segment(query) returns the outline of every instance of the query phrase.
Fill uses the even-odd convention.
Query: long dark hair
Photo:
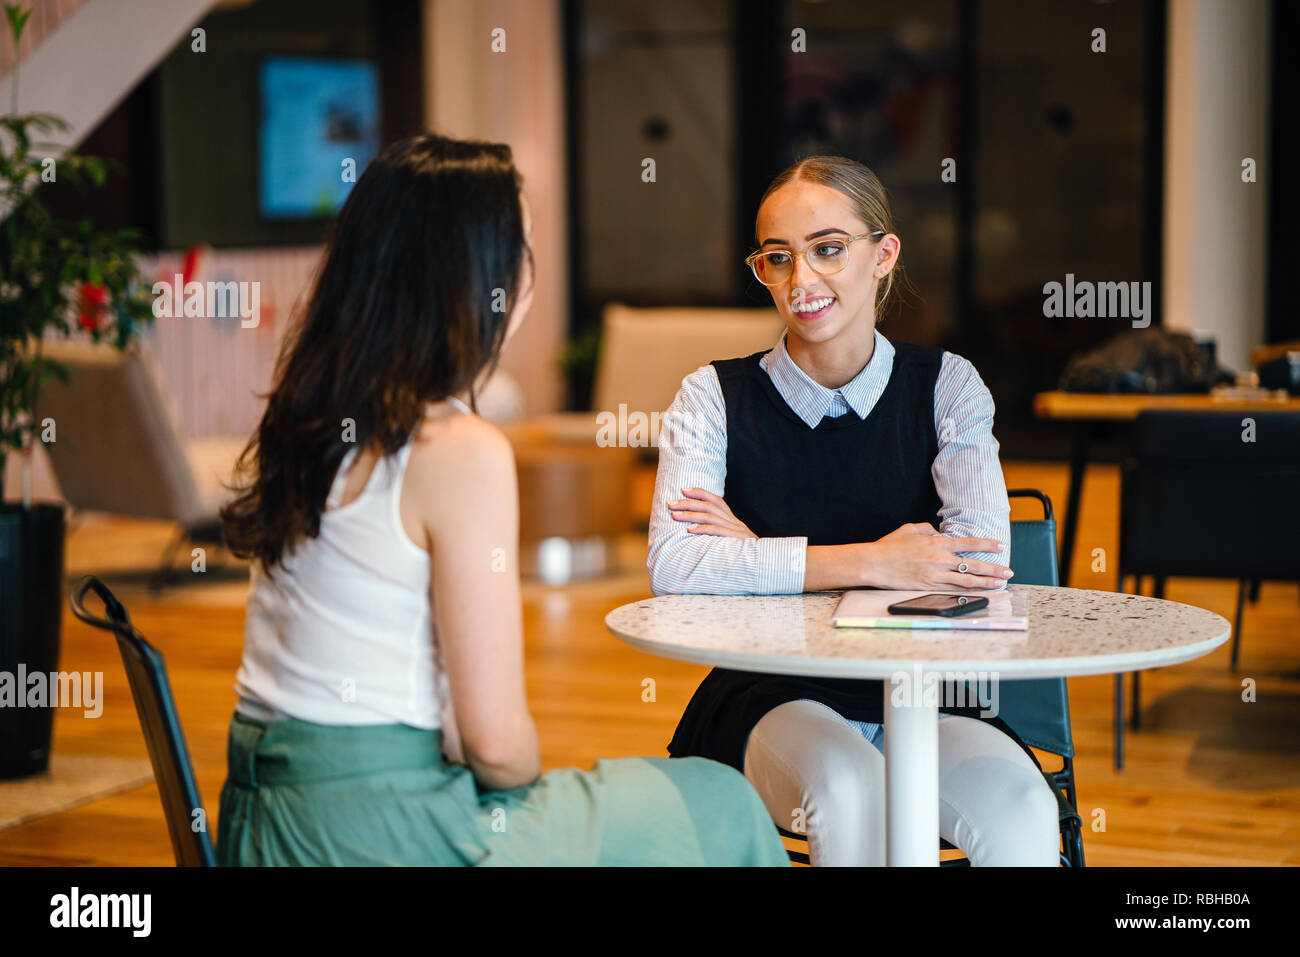
[[[277,363],[275,385],[258,428],[239,459],[239,472],[253,476],[221,514],[227,546],[240,558],[257,559],[268,572],[301,536],[316,537],[329,488],[350,443],[391,455],[409,440],[425,414],[425,404],[471,389],[481,373],[494,369],[516,299],[521,262],[532,255],[526,244],[519,191],[521,183],[509,146],[423,135],[394,144],[371,162],[352,190],[334,224],[303,320],[289,335]]]

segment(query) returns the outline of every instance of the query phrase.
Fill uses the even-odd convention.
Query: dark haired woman
[[[767,286],[788,329],[770,352],[711,363],[686,378],[664,422],[647,561],[654,593],[785,593],[860,586],[903,589],[1002,588],[1009,577],[1009,505],[993,436],[993,400],[971,363],[953,354],[888,340],[875,329],[894,283],[901,248],[884,189],[870,169],[849,159],[817,156],[796,163],[775,179],[762,198],[755,225],[760,249],[748,259],[756,278]],[[882,682],[786,677],[714,669],[696,691],[669,747],[671,754],[709,756],[744,771],[763,798],[774,821],[788,829],[803,816],[813,864],[881,864],[885,859]],[[976,720],[977,709],[954,708],[939,719],[940,832],[975,864],[1058,864],[1058,804],[1031,754],[998,719]]]
[[[597,762],[593,771],[557,770],[539,776],[538,736],[525,697],[520,593],[516,565],[518,504],[511,445],[500,431],[475,415],[473,385],[494,367],[501,348],[529,308],[532,292],[530,222],[508,146],[426,136],[396,144],[371,163],[341,210],[304,320],[284,349],[265,415],[245,454],[253,478],[222,518],[233,551],[255,561],[220,810],[218,852],[222,864],[786,864],[788,859],[760,800],[739,772],[714,762],[632,758]]]

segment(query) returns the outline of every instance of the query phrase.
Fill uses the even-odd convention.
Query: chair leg
[[[1235,672],[1238,668],[1239,648],[1245,599],[1247,594],[1248,587],[1253,589],[1257,582],[1249,583],[1246,579],[1242,579],[1239,584],[1234,625],[1233,630],[1230,663],[1231,670]]]
[[[1067,866],[1082,868],[1086,866],[1084,855],[1082,837],[1082,828],[1071,825],[1063,835],[1064,842],[1066,849],[1064,856],[1066,860]]]
[[[1258,602],[1262,583],[1261,579],[1250,579],[1249,600],[1252,605]]]
[[[1115,677],[1114,754],[1115,770],[1122,770],[1124,757],[1123,751],[1124,745],[1124,717],[1123,674],[1117,674]]]

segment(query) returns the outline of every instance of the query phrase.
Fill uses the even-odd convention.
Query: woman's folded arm
[[[654,595],[682,593],[711,594],[797,594],[803,590],[806,537],[739,538],[687,532],[692,523],[675,519],[667,503],[684,497],[684,488],[700,488],[722,496],[725,488],[727,439],[725,404],[714,367],[705,365],[685,378],[678,393],[664,417],[659,439],[659,464],[649,526],[649,547],[647,566]]]

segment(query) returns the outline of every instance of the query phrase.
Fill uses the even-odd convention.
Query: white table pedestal
[[[927,702],[922,687],[901,688],[886,680],[884,688],[884,748],[886,779],[887,866],[939,866],[939,799],[937,730],[938,726],[938,701]],[[919,683],[920,674],[906,674],[903,681]],[[892,697],[896,689],[907,703],[895,704]]]

